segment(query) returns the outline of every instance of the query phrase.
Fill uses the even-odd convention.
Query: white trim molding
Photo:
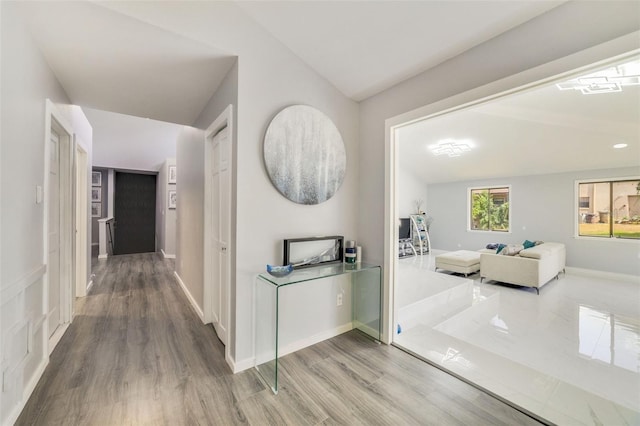
[[[33,270],[12,284],[3,288],[0,294],[0,306],[2,306],[13,299],[29,287],[40,279],[43,278],[46,273],[46,265],[42,264],[33,269]]]
[[[590,69],[595,65],[604,65],[629,58],[638,54],[638,39],[640,31],[635,31],[629,34],[540,65],[467,91],[385,119],[385,164],[384,249],[383,308],[383,327],[381,339],[383,343],[390,343],[393,336],[394,313],[393,304],[394,285],[396,280],[397,238],[398,200],[398,192],[396,175],[398,166],[398,143],[395,132],[402,127],[429,118],[437,117],[451,112],[544,85],[560,79],[572,76],[582,71]]]
[[[176,257],[176,255],[174,254],[168,254],[162,249],[160,250],[162,254],[164,259],[175,259]]]

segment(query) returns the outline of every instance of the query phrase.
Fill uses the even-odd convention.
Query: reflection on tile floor
[[[399,260],[396,288],[396,326],[395,343],[420,356],[434,362],[539,416],[557,424],[600,424],[609,425],[640,424],[640,285],[566,274],[542,288],[539,296],[531,289],[498,285],[491,281],[480,284],[477,273],[468,278],[434,271],[434,254]]]

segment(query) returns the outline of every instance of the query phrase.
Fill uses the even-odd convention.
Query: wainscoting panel
[[[46,269],[46,265],[41,265],[17,281],[2,289],[0,296],[1,315],[0,320],[0,358],[1,386],[0,425],[13,424],[17,418],[42,374],[48,361],[47,340],[44,328],[45,320],[44,280]]]

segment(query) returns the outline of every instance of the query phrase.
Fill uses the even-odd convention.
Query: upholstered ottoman
[[[467,276],[468,274],[478,272],[480,269],[480,258],[481,254],[480,252],[464,250],[460,250],[458,251],[450,252],[438,255],[435,258],[435,270],[442,269],[464,274]]]

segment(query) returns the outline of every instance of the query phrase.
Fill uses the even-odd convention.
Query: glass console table
[[[279,302],[280,292],[290,286],[299,285],[321,279],[346,275],[350,278],[351,286],[351,310],[352,326],[379,341],[381,336],[381,301],[382,287],[380,266],[362,263],[349,264],[343,263],[323,266],[319,266],[296,270],[287,276],[279,278],[274,277],[265,272],[258,275],[256,281],[255,306],[255,367],[263,378],[276,394],[278,389],[279,330],[284,324],[279,324]]]

